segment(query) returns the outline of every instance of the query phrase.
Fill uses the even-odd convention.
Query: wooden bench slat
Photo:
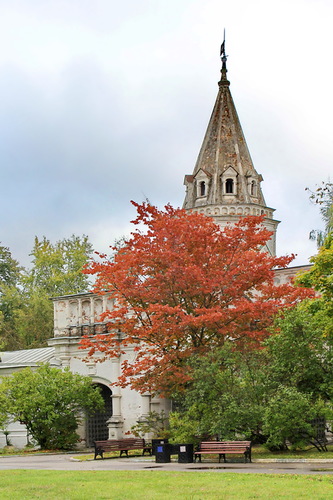
[[[226,462],[226,458],[225,456],[227,453],[232,454],[244,454],[244,459],[245,463],[248,457],[251,463],[251,441],[208,441],[199,443],[198,449],[194,453],[195,462],[198,455],[200,463],[201,461],[201,454],[219,454],[219,463],[223,455],[224,462]]]
[[[103,460],[103,453],[110,451],[120,451],[120,457],[124,452],[128,457],[128,450],[136,450],[143,449],[143,456],[147,451],[151,456],[152,450],[151,446],[146,443],[144,439],[134,438],[124,438],[119,440],[111,440],[95,441],[95,454],[94,458],[95,460],[99,454]]]

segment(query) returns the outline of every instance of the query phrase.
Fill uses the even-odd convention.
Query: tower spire
[[[260,185],[263,178],[255,169],[250,155],[230,90],[230,83],[227,78],[225,43],[225,36],[220,51],[222,63],[221,77],[218,94],[193,173],[185,176],[186,193],[183,208],[192,210],[212,216],[216,222],[223,227],[228,223],[237,221],[240,217],[250,215],[265,215],[264,226],[274,234],[267,244],[267,251],[275,256],[275,235],[278,223],[273,218],[274,209],[267,207]]]

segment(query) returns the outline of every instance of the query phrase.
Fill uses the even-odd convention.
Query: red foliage
[[[134,204],[138,213],[136,220],[132,221],[135,225],[145,225],[146,231],[136,229],[120,249],[115,249],[114,259],[92,263],[86,273],[98,275],[94,292],[100,293],[111,292],[116,300],[115,308],[104,315],[112,327],[107,335],[99,335],[83,338],[80,348],[88,348],[90,356],[97,351],[103,352],[106,357],[121,356],[127,346],[134,347],[135,357],[122,362],[122,374],[119,380],[121,386],[129,386],[141,392],[157,392],[166,396],[190,380],[188,361],[194,353],[205,353],[224,343],[226,339],[232,339],[237,347],[257,343],[266,338],[274,316],[284,306],[290,307],[312,292],[289,284],[274,285],[274,268],[284,268],[293,260],[294,256],[273,257],[261,250],[272,234],[261,225],[263,217],[246,217],[222,230],[209,217],[166,206],[164,212],[146,203]]]

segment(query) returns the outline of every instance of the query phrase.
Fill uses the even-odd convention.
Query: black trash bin
[[[160,438],[156,439],[152,439],[152,455],[155,455],[156,453],[156,449],[157,445],[161,444],[165,444],[168,443],[168,439],[165,439]]]
[[[170,445],[166,443],[161,443],[156,445],[155,454],[155,462],[158,463],[168,463],[171,461],[170,454],[171,456],[170,449]]]
[[[178,463],[193,463],[193,444],[181,444],[179,445],[178,446]]]

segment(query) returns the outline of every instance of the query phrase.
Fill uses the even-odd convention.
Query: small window
[[[206,186],[205,181],[201,181],[199,187],[200,196],[205,196],[206,192]]]
[[[255,196],[257,195],[256,182],[253,180],[251,183],[250,188],[250,192],[251,196]]]
[[[226,179],[226,185],[225,183],[226,192],[227,194],[231,194],[234,193],[234,180],[229,178],[230,179]]]

